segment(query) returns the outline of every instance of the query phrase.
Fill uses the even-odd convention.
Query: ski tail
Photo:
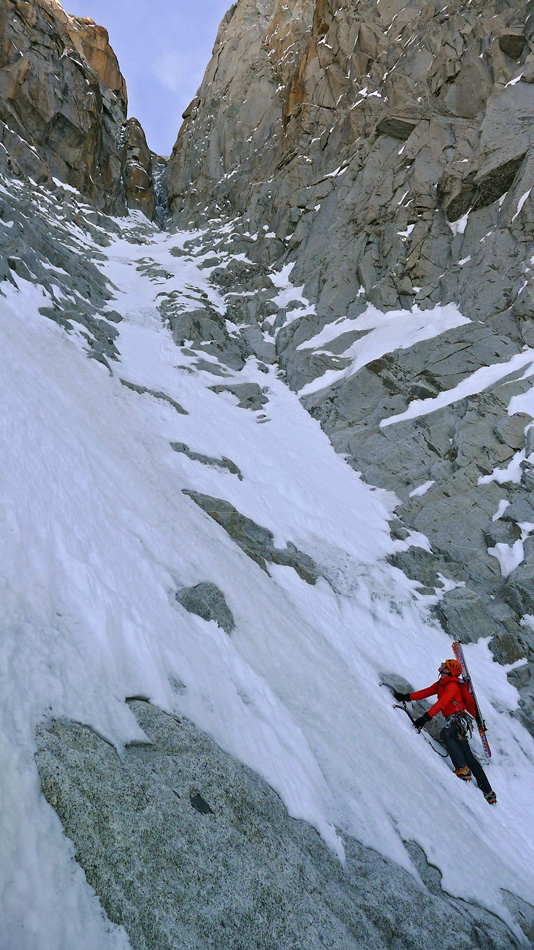
[[[489,759],[492,755],[486,733],[486,727],[475,692],[464,656],[462,645],[456,640],[452,645],[455,656],[462,666],[463,679],[468,683],[474,701],[476,712],[476,721],[481,740],[485,751]]]

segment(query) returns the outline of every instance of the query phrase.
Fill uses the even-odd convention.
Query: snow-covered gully
[[[0,451],[0,624],[1,750],[0,799],[2,947],[42,950],[123,950],[130,945],[123,930],[107,922],[53,810],[42,797],[35,761],[35,728],[44,718],[64,718],[86,723],[120,749],[143,735],[124,698],[141,694],[166,711],[186,717],[259,774],[279,793],[291,816],[309,821],[343,862],[343,834],[350,834],[417,875],[403,841],[416,841],[441,873],[444,890],[496,912],[522,937],[503,902],[502,889],[530,901],[534,892],[534,741],[511,715],[518,697],[484,641],[465,647],[495,754],[489,768],[499,804],[490,809],[476,788],[462,783],[394,708],[379,680],[393,670],[419,687],[431,683],[440,660],[451,654],[450,641],[429,614],[430,599],[385,558],[410,542],[393,541],[387,526],[396,498],[365,484],[345,462],[273,367],[250,357],[241,371],[222,370],[212,356],[176,344],[158,309],[163,298],[178,304],[203,296],[217,312],[225,311],[210,278],[209,253],[191,245],[192,234],[159,232],[138,215],[127,220],[104,249],[101,270],[114,289],[109,307],[119,313],[116,362],[87,359],[87,338],[78,328],[70,332],[38,313],[50,295],[19,275],[1,298]],[[320,577],[311,585],[291,566],[269,563],[265,572],[185,491],[221,499],[273,534],[277,550],[292,544],[316,563]],[[235,623],[232,634],[186,610],[174,596],[180,589],[208,581],[222,591]],[[264,397],[261,409],[245,409],[223,384],[258,384]]]

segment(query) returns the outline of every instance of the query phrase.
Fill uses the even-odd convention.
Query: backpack
[[[463,703],[466,710],[476,721],[477,718],[477,710],[475,700],[471,689],[470,682],[459,680],[458,684],[460,688]]]

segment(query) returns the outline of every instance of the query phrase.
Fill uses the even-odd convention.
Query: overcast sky
[[[220,21],[231,5],[232,0],[112,0],[61,0],[66,12],[80,16],[88,16],[106,28],[128,86],[129,116],[136,116],[144,128],[150,148],[161,154],[169,154],[175,141],[181,122],[182,113],[195,94],[210,58]]]

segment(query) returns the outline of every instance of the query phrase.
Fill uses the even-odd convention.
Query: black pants
[[[481,765],[474,755],[470,748],[467,737],[459,735],[459,726],[455,721],[446,725],[442,730],[440,734],[440,738],[446,747],[455,769],[465,766],[469,767],[477,782],[479,788],[485,793],[491,791],[491,786]]]

